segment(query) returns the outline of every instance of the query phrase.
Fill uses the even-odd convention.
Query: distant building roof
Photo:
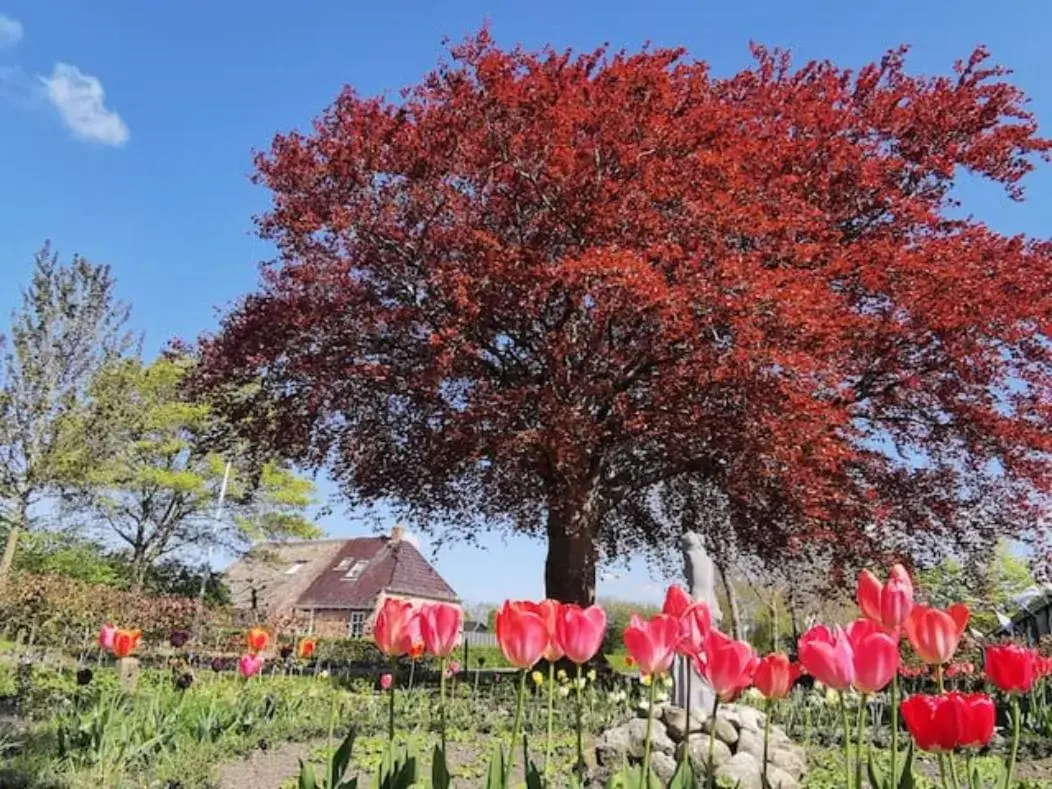
[[[453,602],[458,601],[458,596],[413,544],[403,539],[397,526],[390,537],[369,537],[333,540],[263,544],[254,548],[227,571],[226,576],[235,608],[252,608],[254,592],[256,609],[267,615],[293,609],[346,609],[371,608],[382,593]]]

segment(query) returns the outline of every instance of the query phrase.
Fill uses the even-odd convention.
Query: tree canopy
[[[279,250],[257,291],[244,298],[204,342],[201,385],[226,396],[224,405],[259,443],[313,466],[328,466],[352,502],[393,501],[423,526],[442,522],[469,536],[486,527],[507,527],[548,537],[547,592],[558,599],[588,602],[594,595],[597,559],[640,550],[674,551],[668,538],[691,523],[658,513],[656,492],[686,481],[719,491],[727,513],[710,527],[737,531],[743,549],[769,555],[815,540],[852,552],[902,535],[953,535],[963,510],[984,502],[997,522],[1018,531],[1032,524],[1050,486],[1052,383],[1052,244],[1003,234],[954,212],[953,185],[962,171],[990,180],[1020,200],[1022,178],[1049,149],[1019,92],[979,49],[944,77],[907,74],[901,49],[854,72],[820,61],[793,68],[786,54],[755,48],[755,64],[726,78],[668,48],[631,53],[501,50],[485,31],[451,50],[451,58],[393,102],[345,90],[308,133],[279,134],[257,161],[257,180],[274,194],[258,231]]]
[[[133,348],[135,338],[124,329],[130,308],[115,298],[115,282],[108,266],[93,264],[76,254],[68,264],[63,265],[47,243],[36,255],[30,285],[23,290],[19,308],[12,314],[10,332],[0,363],[0,534],[6,534],[6,545],[0,565],[0,584],[7,578],[21,534],[30,528],[33,508],[46,494],[54,492],[67,447],[66,432],[69,416],[81,403],[91,379],[102,366]]]
[[[218,452],[215,438],[224,430],[207,402],[186,396],[184,381],[194,362],[188,356],[166,355],[148,365],[132,357],[104,367],[90,385],[86,406],[78,411],[69,433],[76,438],[65,463],[67,502],[75,510],[87,515],[90,528],[127,548],[132,582],[139,586],[158,571],[160,561],[188,548],[212,546],[237,551],[256,539],[316,538],[321,532],[305,514],[313,499],[314,485],[275,460],[258,465],[253,454],[233,444]],[[218,522],[214,515],[228,460],[231,465],[223,518]]]

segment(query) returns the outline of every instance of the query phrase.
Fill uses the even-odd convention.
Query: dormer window
[[[352,564],[346,573],[345,578],[347,580],[356,580],[362,573],[368,564],[368,561],[363,560],[359,560]]]
[[[348,558],[344,558],[346,559],[341,559],[334,569],[334,571],[339,572],[344,572],[350,567],[352,560]]]

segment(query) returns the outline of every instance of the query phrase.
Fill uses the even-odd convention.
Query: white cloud
[[[24,31],[22,24],[17,20],[0,14],[0,48],[11,47],[19,43],[23,37]]]
[[[128,127],[116,112],[105,107],[105,92],[98,78],[84,74],[75,66],[63,63],[56,63],[50,78],[42,78],[49,100],[59,111],[67,127],[78,137],[85,140],[117,147],[121,146],[130,138]]]

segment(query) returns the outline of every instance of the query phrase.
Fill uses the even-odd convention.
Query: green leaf
[[[870,784],[873,789],[888,789],[887,779],[883,774],[880,769],[874,761],[872,752],[870,752],[867,764],[868,777]]]
[[[914,747],[913,742],[911,741],[906,753],[898,783],[898,789],[914,789],[915,785],[913,774],[913,769]]]
[[[689,753],[686,749],[683,749],[684,757],[679,763],[677,768],[668,785],[667,789],[696,789],[697,785],[695,776]]]
[[[317,789],[316,777],[313,766],[300,759],[299,761],[300,769],[298,781],[298,789]]]
[[[490,762],[485,783],[483,789],[505,789],[505,760],[502,746],[498,742]]]
[[[445,753],[441,746],[436,744],[433,752],[431,776],[432,789],[449,789],[451,782],[451,778],[448,768]]]
[[[337,783],[341,782],[348,766],[352,753],[354,743],[356,736],[356,732],[352,729],[332,757],[330,768],[330,789],[334,789]]]

